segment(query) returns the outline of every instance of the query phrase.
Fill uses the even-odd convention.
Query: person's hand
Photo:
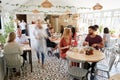
[[[70,45],[69,45],[64,48],[70,48]]]
[[[89,45],[89,43],[85,41],[83,44],[83,46]]]
[[[96,47],[97,45],[98,44],[93,44],[92,47]]]

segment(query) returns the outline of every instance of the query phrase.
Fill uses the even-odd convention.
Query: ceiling
[[[100,3],[103,7],[103,10],[113,9],[117,9],[120,8],[120,4],[119,6],[120,0],[49,0],[53,5],[54,7],[48,9],[44,8],[42,8],[40,4],[44,1],[46,0],[2,0],[2,6],[3,10],[10,11],[14,11],[16,13],[32,13],[32,10],[36,9],[40,11],[42,13],[53,13],[51,14],[58,13],[63,13],[68,10],[73,13],[75,13],[85,11],[90,11],[94,10],[92,8],[96,3]]]

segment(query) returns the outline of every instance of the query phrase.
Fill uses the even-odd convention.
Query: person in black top
[[[56,50],[58,46],[57,45],[56,43],[52,41],[51,36],[50,30],[52,30],[53,29],[50,24],[47,25],[48,29],[47,27],[46,32],[48,36],[47,40],[46,38],[47,47],[51,47],[53,52],[55,50]]]

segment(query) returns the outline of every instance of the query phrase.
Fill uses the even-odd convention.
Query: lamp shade
[[[36,9],[32,10],[33,13],[38,13],[41,12]]]
[[[70,14],[70,11],[68,10],[64,12],[66,13],[64,14]]]
[[[97,4],[93,6],[93,10],[100,10],[104,7],[98,3],[95,3]]]
[[[50,8],[54,5],[52,3],[47,0],[45,0],[41,5],[42,7],[46,8]]]

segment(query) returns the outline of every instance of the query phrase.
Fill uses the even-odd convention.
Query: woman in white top
[[[42,56],[41,60],[42,58],[42,66],[44,69],[44,54],[45,54],[47,50],[45,49],[47,49],[46,46],[46,42],[45,38],[47,37],[45,30],[43,29],[41,25],[41,21],[39,20],[36,21],[36,26],[34,32],[33,32],[35,39],[35,49],[37,54],[38,62],[39,63],[40,63],[40,59],[39,55],[41,52],[41,58]]]
[[[110,37],[109,30],[106,26],[104,29],[103,39],[105,47],[108,47],[110,43]]]
[[[21,56],[23,53],[22,49],[21,49],[19,44],[16,42],[15,43],[16,34],[13,32],[12,32],[8,35],[8,39],[7,42],[4,47],[4,52],[5,58],[7,61],[8,62],[7,65],[16,65],[16,66],[24,64],[23,63],[23,57]]]

